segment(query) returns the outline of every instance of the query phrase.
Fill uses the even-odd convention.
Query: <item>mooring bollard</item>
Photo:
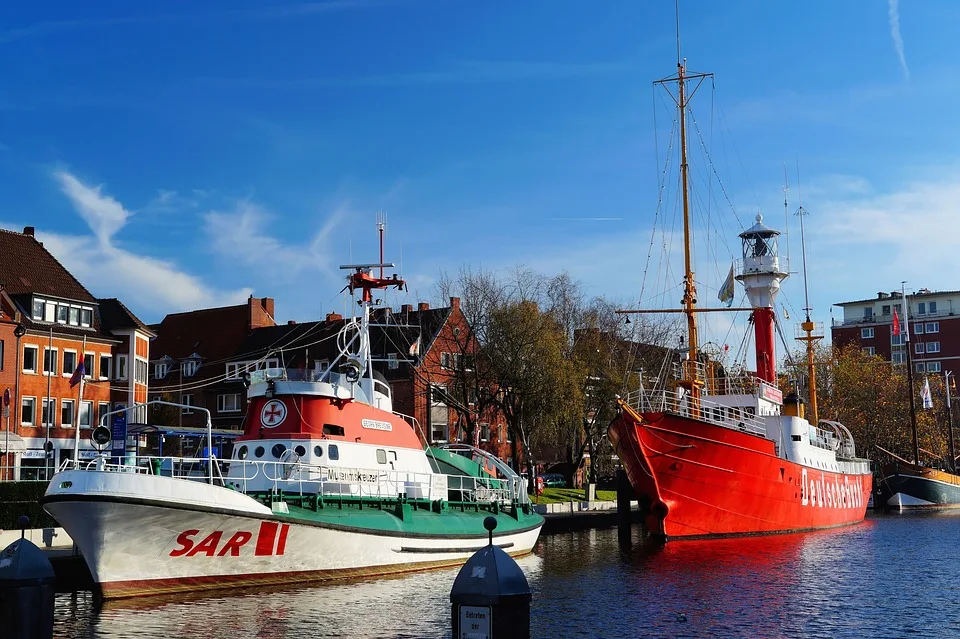
[[[484,526],[489,534],[489,544],[477,552],[466,562],[457,575],[450,594],[453,635],[453,639],[530,639],[530,609],[531,595],[529,585],[523,572],[511,556],[502,549],[492,544],[493,531],[497,525],[497,519],[491,516],[484,519]]]
[[[22,532],[20,540],[15,541],[0,553],[0,622],[4,627],[3,636],[12,639],[49,639],[53,637],[55,575],[51,564],[42,550],[25,538],[25,530],[29,525],[29,519],[22,515],[17,522]]]

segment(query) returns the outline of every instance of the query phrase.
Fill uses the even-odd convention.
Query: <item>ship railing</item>
[[[328,382],[334,385],[343,384],[343,373],[338,372],[327,369],[320,370],[316,369],[290,368],[264,368],[249,372],[249,380],[251,384],[266,382],[271,380],[278,381],[313,382]]]
[[[692,405],[687,394],[679,391],[658,390],[654,391],[645,389],[628,393],[626,400],[630,406],[639,412],[663,412],[680,416],[694,418],[733,430],[737,430],[763,436],[766,436],[766,426],[764,420],[756,415],[754,407],[745,407],[731,406],[714,401],[707,397],[700,397],[698,409]]]

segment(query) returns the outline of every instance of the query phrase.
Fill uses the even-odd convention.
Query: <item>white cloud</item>
[[[904,50],[904,45],[900,30],[899,12],[898,7],[899,0],[888,0],[888,12],[891,35],[893,42],[901,67],[906,78],[909,79],[910,74],[905,57]]]
[[[349,208],[341,206],[328,215],[321,227],[306,243],[283,243],[271,229],[271,224],[277,217],[249,199],[238,202],[233,211],[211,211],[204,216],[205,222],[204,229],[210,240],[213,251],[222,256],[256,268],[260,272],[266,272],[274,276],[295,277],[309,271],[319,271],[329,275],[334,275],[333,254],[330,245],[331,236],[339,223],[349,215]]]
[[[233,291],[218,290],[205,284],[197,277],[184,272],[173,262],[136,254],[115,245],[114,238],[133,214],[114,198],[105,194],[102,184],[95,187],[87,185],[67,171],[61,170],[54,173],[63,192],[93,232],[93,236],[65,235],[39,230],[38,237],[68,270],[97,295],[117,297],[140,312],[147,311],[159,314],[225,304],[240,303],[253,291],[246,288]]]

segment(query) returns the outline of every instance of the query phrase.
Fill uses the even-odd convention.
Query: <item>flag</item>
[[[897,311],[895,308],[893,312],[892,328],[892,332],[893,336],[899,336],[901,331],[900,330],[900,323]]]
[[[928,409],[933,408],[933,405],[930,387],[929,386],[929,379],[925,375],[925,380],[921,392],[922,404],[924,409]]]
[[[72,388],[78,384],[82,379],[85,374],[85,371],[82,359],[79,364],[75,370],[69,381],[69,386]]]
[[[419,355],[421,346],[421,338],[418,334],[418,336],[414,343],[410,346],[409,353],[411,357]]]
[[[734,266],[731,262],[731,266],[727,277],[720,289],[718,295],[718,299],[729,307],[732,306],[735,291],[734,284]]]

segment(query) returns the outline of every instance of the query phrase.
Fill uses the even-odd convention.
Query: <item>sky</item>
[[[675,117],[667,95],[652,83],[677,71],[675,3],[668,0],[484,0],[337,0],[284,3],[200,0],[157,4],[106,2],[5,3],[0,16],[0,227],[34,226],[45,245],[98,297],[118,297],[150,323],[167,313],[240,302],[250,295],[275,297],[278,321],[314,319],[345,308],[339,264],[377,261],[376,212],[387,215],[386,258],[397,263],[411,288],[395,304],[434,299],[439,274],[466,268],[504,271],[520,263],[549,275],[567,271],[592,295],[659,305],[651,290],[679,276],[676,236],[652,232],[677,210],[659,190]],[[960,193],[960,134],[953,111],[958,95],[960,4],[953,0],[845,2],[834,1],[682,0],[681,49],[690,70],[716,74],[694,95],[690,158],[695,222],[706,227],[696,264],[701,304],[716,305],[716,292],[739,248],[735,237],[762,210],[767,224],[788,231],[792,274],[780,299],[794,321],[804,306],[796,209],[803,202],[813,318],[830,324],[831,305],[900,288],[960,289],[960,226],[955,222]],[[654,278],[658,257],[646,258],[651,249],[671,248],[670,267]]]

